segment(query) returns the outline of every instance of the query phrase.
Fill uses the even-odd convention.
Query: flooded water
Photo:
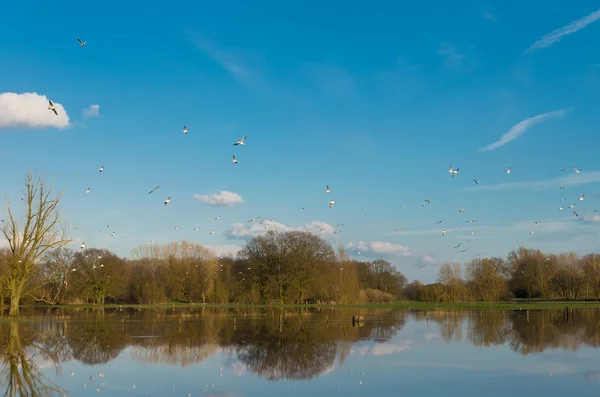
[[[288,309],[204,309],[119,310],[70,309],[29,312],[27,321],[0,322],[1,365],[0,386],[9,396],[56,395],[87,396],[102,394],[112,396],[211,396],[216,397],[293,396],[503,396],[512,395],[551,396],[599,396],[600,389],[600,311],[593,309],[558,311],[415,312],[366,309]],[[353,314],[363,315],[364,323],[352,323]]]

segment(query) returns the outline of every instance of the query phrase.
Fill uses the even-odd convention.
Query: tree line
[[[309,303],[344,304],[391,301],[397,299],[439,302],[474,301],[495,301],[515,298],[600,299],[600,254],[581,256],[571,253],[555,255],[521,247],[504,258],[475,258],[463,268],[460,263],[444,263],[439,270],[438,282],[426,285],[417,280],[407,285],[407,278],[389,262],[381,259],[366,262],[351,260],[341,246],[336,250],[319,236],[303,231],[271,232],[250,239],[235,259],[218,257],[206,247],[188,241],[143,245],[134,249],[132,258],[123,258],[108,250],[94,248],[70,249],[58,206],[62,194],[54,195],[43,179],[28,175],[21,199],[22,209],[17,212],[7,197],[6,216],[0,227],[8,246],[0,251],[0,304],[9,303],[9,316],[18,316],[20,306],[25,303],[68,304],[95,304],[118,303],[153,304],[173,302],[224,304],[305,304]]]
[[[498,301],[519,298],[534,299],[589,300],[600,300],[600,254],[577,255],[573,252],[557,254],[549,254],[522,246],[508,254],[506,258],[497,257],[473,259],[463,267],[458,263],[447,262],[442,265],[439,271],[436,283],[425,285],[417,280],[405,286],[405,299],[436,302],[478,301]]]

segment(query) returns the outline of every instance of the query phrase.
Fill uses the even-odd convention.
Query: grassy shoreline
[[[387,303],[348,304],[342,305],[325,304],[321,305],[314,304],[298,305],[273,305],[265,304],[259,305],[239,304],[217,304],[185,303],[143,304],[107,304],[103,305],[81,304],[47,305],[39,305],[23,306],[23,308],[36,308],[40,309],[47,308],[121,308],[125,309],[132,308],[150,309],[167,308],[199,308],[203,307],[210,308],[250,308],[265,309],[288,308],[346,308],[416,310],[541,310],[573,308],[600,308],[600,301],[557,301],[535,300],[520,300],[504,302],[433,302],[399,301]]]

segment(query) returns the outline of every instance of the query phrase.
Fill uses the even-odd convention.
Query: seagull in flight
[[[458,212],[461,213],[466,214],[466,211],[463,209],[459,209]]]
[[[49,104],[48,109],[54,112],[54,114],[58,116],[57,110],[56,110],[55,106],[51,100],[48,100]]]
[[[216,215],[215,220],[219,220],[221,217],[222,216],[217,216]]]
[[[472,180],[476,183],[474,184],[479,184],[479,181],[475,179]]]
[[[438,221],[437,220],[436,224],[440,224],[444,221],[442,220]]]
[[[217,231],[213,230],[208,234],[211,235],[215,233]]]
[[[82,244],[80,246],[81,249],[85,249],[85,242],[82,242]]]
[[[84,42],[80,39],[79,38],[75,39],[79,42],[81,48],[82,48],[86,45],[87,41]]]
[[[239,162],[237,160],[234,154],[232,157],[232,162],[236,164]]]
[[[594,209],[594,213],[595,211],[596,213],[600,212],[598,209]]]
[[[329,208],[331,209],[335,202],[335,200],[331,200],[329,203]]]
[[[430,200],[426,199],[423,201],[426,202],[428,204],[432,203],[431,202]]]
[[[325,191],[325,193],[330,193],[330,189],[328,185],[327,184]]]
[[[187,134],[188,132],[186,125],[184,125],[183,129],[182,133],[183,131],[183,134]]]
[[[160,185],[156,187],[147,193],[150,194],[156,192],[160,187]]]
[[[237,146],[244,146],[245,142],[245,141],[247,138],[247,136],[244,136],[243,138],[239,140],[235,143],[232,145]]]
[[[563,186],[558,187],[562,190],[563,190],[566,188]]]
[[[84,193],[90,193],[91,188],[87,188],[86,192]]]
[[[576,211],[572,211],[575,216],[578,217],[579,217],[579,215]]]
[[[164,202],[164,204],[165,206],[171,202],[171,197],[168,197]]]
[[[574,167],[571,167],[571,169],[573,169],[577,174],[580,173],[581,169],[578,169]]]
[[[568,168],[564,168],[557,171],[563,172],[561,171],[567,171],[570,169]]]
[[[510,174],[512,169],[510,168],[512,167],[508,167],[506,171],[505,172],[506,174]]]
[[[583,201],[584,200],[585,194],[582,195],[582,196],[578,198],[579,201]]]
[[[247,223],[254,222],[260,218],[261,217],[255,217],[247,221]]]
[[[442,238],[444,235],[445,237],[446,230],[445,229],[441,231]]]
[[[458,245],[453,248],[454,249],[456,249],[460,247],[463,243],[459,243]]]
[[[99,173],[102,173],[104,169],[103,164],[99,169]]]

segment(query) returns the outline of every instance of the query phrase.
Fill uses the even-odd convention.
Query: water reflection
[[[234,371],[248,371],[256,376],[270,380],[309,380],[329,373],[342,366],[352,354],[378,356],[391,355],[415,348],[412,337],[405,328],[420,329],[424,340],[429,341],[437,338],[447,344],[466,342],[477,348],[505,345],[522,357],[552,349],[572,352],[585,347],[596,349],[600,342],[600,311],[593,309],[558,311],[407,312],[387,310],[297,309],[268,310],[246,309],[203,309],[122,310],[60,309],[26,313],[30,321],[0,322],[0,345],[2,353],[2,388],[6,389],[5,396],[46,395],[62,392],[55,382],[61,372],[61,363],[74,362],[88,366],[110,365],[124,354],[135,363],[186,367],[204,362],[212,357],[226,357]],[[598,369],[589,369],[580,376],[590,381],[598,379]],[[353,326],[350,317],[357,313],[365,318],[364,324]]]

